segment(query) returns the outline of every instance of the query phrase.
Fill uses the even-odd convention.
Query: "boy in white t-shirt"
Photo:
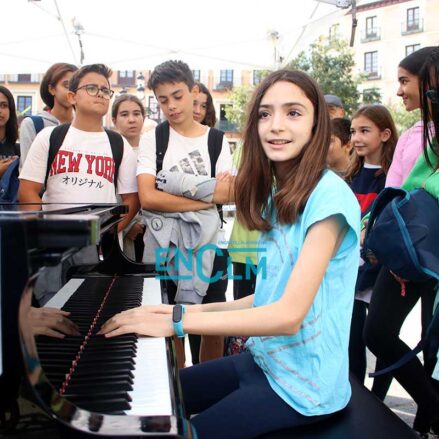
[[[42,199],[40,197],[46,174],[50,137],[54,127],[43,129],[37,136],[32,144],[26,161],[20,174],[19,202],[53,203],[50,207],[43,206],[44,210],[58,208],[57,203],[117,203],[114,177],[115,173],[115,164],[109,139],[102,125],[102,118],[107,113],[113,92],[110,88],[109,79],[112,70],[101,64],[94,64],[83,67],[72,76],[69,86],[68,99],[75,108],[75,117],[56,156],[53,160]],[[137,212],[139,207],[135,175],[136,159],[128,143],[123,140],[124,150],[118,173],[117,190],[123,201],[130,209],[124,220],[119,223],[118,230],[123,230]],[[29,206],[33,211],[35,206]]]
[[[73,75],[70,81],[67,99],[75,108],[75,116],[62,144],[51,165],[42,199],[40,195],[45,181],[49,151],[50,137],[54,127],[44,128],[36,137],[31,146],[26,160],[20,174],[19,201],[31,203],[54,203],[49,206],[43,206],[43,209],[55,209],[62,206],[57,203],[116,203],[115,167],[110,140],[102,125],[102,120],[108,110],[112,92],[109,81],[112,71],[102,63],[84,66]],[[135,172],[136,159],[127,141],[123,139],[123,156],[118,170],[117,191],[129,209],[128,213],[118,225],[118,231],[122,230],[128,225],[139,209]],[[35,334],[42,334],[58,337],[68,334],[72,335],[76,333],[74,324],[70,322],[62,311],[51,310],[58,315],[44,315],[44,308],[34,308],[31,316],[38,325],[33,325]],[[58,283],[62,283],[62,279],[54,271],[56,282],[45,281],[41,275],[39,279],[41,287],[34,289],[38,300],[43,304],[57,291]],[[30,205],[21,208],[33,210],[38,206]]]
[[[149,79],[148,86],[153,91],[166,118],[169,123],[169,139],[167,149],[163,159],[163,170],[178,171],[207,177],[211,176],[211,165],[208,149],[208,142],[209,128],[193,120],[193,102],[198,94],[198,89],[195,85],[192,73],[187,64],[181,61],[168,61],[156,66]],[[173,195],[157,190],[155,186],[156,180],[156,145],[155,130],[150,130],[142,136],[139,148],[137,172],[140,202],[143,209],[165,212],[189,212],[210,208],[211,204]],[[223,338],[216,336],[203,336],[200,354],[201,361],[216,358],[223,354]],[[232,163],[229,145],[224,136],[221,151],[217,160],[215,170],[217,179],[231,171]],[[225,292],[214,291],[209,289],[202,303],[225,301]],[[233,193],[232,189],[226,187],[222,194],[214,198],[215,202],[221,204],[229,201],[229,194]],[[179,366],[183,365],[183,353],[181,344],[177,343]],[[171,304],[174,298],[170,297]]]

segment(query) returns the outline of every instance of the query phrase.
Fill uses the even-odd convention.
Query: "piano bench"
[[[355,378],[351,377],[352,395],[351,399],[347,407],[339,413],[319,423],[305,426],[276,431],[259,437],[261,439],[288,439],[292,438],[297,439],[387,439],[391,438],[406,439],[410,439],[419,438],[410,427],[406,424],[382,402],[366,388],[358,382]]]

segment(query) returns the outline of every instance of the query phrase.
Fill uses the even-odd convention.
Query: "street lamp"
[[[84,60],[84,53],[82,41],[81,36],[84,32],[85,30],[81,23],[74,17],[72,21],[73,26],[75,35],[79,38],[78,39],[80,50],[80,65],[82,65]]]
[[[274,30],[270,30],[267,35],[270,40],[271,40],[273,47],[273,65],[276,71],[280,66],[280,64],[282,60],[278,52],[278,45],[280,37],[280,35],[278,31]]]
[[[345,9],[350,7],[352,3],[352,0],[316,0],[316,1],[333,5],[340,8]]]
[[[136,84],[137,94],[139,98],[142,102],[144,105],[145,93],[145,78],[142,72],[139,72],[139,73],[136,78]]]
[[[316,0],[314,1],[330,4],[335,6],[339,8],[346,9],[350,7],[351,7],[352,19],[352,28],[351,33],[350,46],[353,47],[355,38],[355,33],[358,22],[357,18],[356,17],[356,0]]]

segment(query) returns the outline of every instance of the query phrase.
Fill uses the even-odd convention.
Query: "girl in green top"
[[[407,282],[406,294],[402,297],[400,284],[390,271],[383,266],[379,274],[374,288],[365,329],[366,344],[377,357],[389,366],[411,349],[399,338],[400,329],[408,314],[421,297],[422,306],[422,329],[426,329],[431,319],[437,283],[434,279],[423,281],[413,281]],[[402,187],[407,190],[411,190],[422,187],[435,197],[439,198],[438,146],[439,122],[439,48],[435,48],[427,58],[420,76],[420,96],[424,130],[423,152],[418,159]],[[414,423],[414,429],[420,433],[421,437],[427,437],[431,428],[436,435],[439,431],[439,382],[430,378],[436,363],[436,358],[429,358],[424,354],[424,367],[416,357],[405,365],[394,371],[394,376],[418,404],[418,410]],[[432,123],[435,129],[435,136],[431,132]]]

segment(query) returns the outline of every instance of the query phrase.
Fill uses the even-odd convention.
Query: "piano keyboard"
[[[160,282],[154,278],[132,277],[115,278],[114,283],[112,277],[91,277],[84,279],[71,279],[45,306],[71,311],[70,318],[78,325],[82,336],[67,336],[62,340],[46,337],[37,337],[38,353],[44,370],[49,381],[69,400],[80,408],[99,413],[150,416],[172,416],[171,390],[170,376],[165,338],[138,337],[131,334],[109,339],[94,335],[105,321],[117,312],[141,305],[162,303],[161,297]],[[95,315],[104,299],[105,303],[97,320]],[[85,340],[91,326],[92,328],[89,339]]]

